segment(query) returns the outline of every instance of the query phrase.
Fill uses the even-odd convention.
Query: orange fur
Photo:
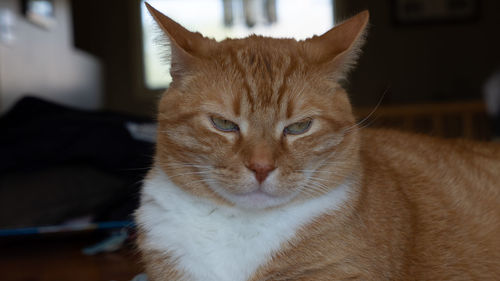
[[[225,206],[239,207],[209,187],[196,166],[208,164],[213,168],[208,177],[217,182],[226,193],[240,194],[250,191],[250,186],[241,183],[243,174],[256,165],[279,169],[278,179],[281,184],[271,191],[275,196],[288,196],[304,178],[300,170],[311,167],[324,184],[297,196],[287,203],[305,201],[324,194],[349,178],[354,180],[350,199],[338,212],[324,214],[304,226],[264,266],[260,267],[249,280],[499,280],[500,274],[500,145],[457,140],[446,140],[385,130],[357,129],[347,95],[337,82],[343,78],[359,52],[369,13],[363,12],[321,36],[299,42],[289,39],[273,39],[257,36],[235,40],[226,40],[219,43],[190,32],[149,6],[151,12],[171,41],[174,82],[161,99],[159,107],[159,131],[155,165],[163,170],[177,186],[194,196],[208,199]],[[148,250],[140,238],[138,245],[142,249],[147,270],[151,280],[188,280],[168,254]],[[279,124],[298,122],[306,118],[313,119],[313,127],[303,135],[285,136]],[[208,120],[213,115],[248,126],[237,132],[218,132]],[[148,231],[139,224],[141,236]]]
[[[391,131],[365,129],[362,133],[360,154],[364,173],[357,199],[351,201],[341,217],[324,216],[298,234],[294,246],[283,250],[280,256],[257,273],[252,280],[342,280],[352,278],[358,280],[497,280],[500,275],[500,190],[498,184],[500,164],[500,146],[440,139]]]

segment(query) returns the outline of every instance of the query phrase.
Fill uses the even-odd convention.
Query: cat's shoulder
[[[451,196],[449,191],[452,187],[454,192],[460,192],[464,194],[482,194],[483,199],[476,202],[500,202],[500,194],[497,182],[497,175],[500,168],[500,143],[484,142],[462,139],[447,139],[392,130],[372,129],[362,130],[361,157],[364,168],[366,181],[387,183],[391,182],[406,191],[424,197],[431,193],[441,192],[447,196]]]

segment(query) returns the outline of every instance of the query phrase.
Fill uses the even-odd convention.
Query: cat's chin
[[[231,194],[223,192],[219,192],[220,195],[232,203],[237,207],[244,209],[264,209],[271,208],[283,205],[288,203],[293,200],[296,194],[292,194],[287,196],[278,196],[267,193],[259,189],[251,192],[238,194]]]

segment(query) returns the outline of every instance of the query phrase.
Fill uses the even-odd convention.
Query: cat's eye
[[[304,120],[306,121],[297,122],[285,127],[284,131],[283,131],[285,135],[297,135],[305,133],[310,127],[312,123],[312,120]]]
[[[211,119],[213,126],[217,129],[221,131],[228,132],[234,132],[239,131],[239,129],[238,125],[233,122],[230,121],[222,118],[214,117],[209,118]]]

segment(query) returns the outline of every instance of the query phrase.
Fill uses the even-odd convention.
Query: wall
[[[86,0],[73,2],[75,44],[79,48],[87,51],[97,56],[103,64],[103,72],[105,93],[104,100],[105,109],[146,116],[155,116],[158,98],[162,91],[149,91],[144,87],[142,79],[142,38],[140,20],[140,0]]]
[[[0,111],[4,112],[15,103],[18,99],[27,94],[39,96],[49,100],[76,107],[88,109],[95,109],[101,107],[102,103],[101,66],[96,58],[74,48],[73,44],[71,8],[69,0],[55,0],[55,6],[56,24],[51,30],[46,30],[27,21],[20,12],[21,1],[15,0],[1,0],[0,9],[8,9],[15,14],[14,41],[8,44],[0,44]]]
[[[337,0],[337,14],[344,18],[364,9],[369,9],[371,16],[371,24],[367,41],[357,69],[353,72],[347,85],[354,103],[362,105],[372,105],[377,103],[383,92],[388,91],[383,103],[414,103],[434,101],[444,101],[474,99],[480,99],[482,85],[487,77],[496,69],[500,68],[500,36],[498,36],[500,28],[500,0],[481,0],[479,17],[477,21],[458,23],[449,23],[403,26],[394,24],[391,17],[391,0]]]
[[[497,34],[500,29],[500,0],[480,0],[481,9],[478,21],[453,24],[449,23],[424,25],[398,26],[394,24],[391,15],[391,0],[335,0],[338,18],[345,18],[364,9],[369,9],[371,14],[371,23],[366,44],[357,68],[350,76],[347,86],[354,104],[371,106],[377,103],[383,92],[388,91],[382,104],[401,103],[415,103],[475,99],[481,99],[481,88],[484,81],[496,68],[500,68],[500,38]],[[86,0],[74,2],[76,44],[79,48],[87,50],[100,58],[104,66],[105,88],[105,108],[144,115],[154,115],[159,94],[147,91],[142,84],[141,40],[139,10],[139,0]]]

